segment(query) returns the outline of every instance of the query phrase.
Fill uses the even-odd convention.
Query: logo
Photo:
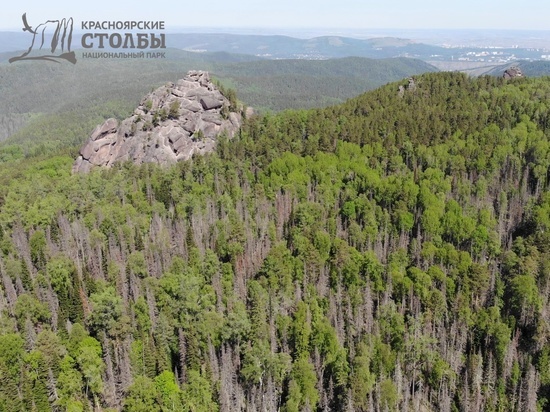
[[[60,63],[60,60],[65,60],[76,65],[76,58],[75,53],[71,51],[71,45],[73,29],[73,21],[72,17],[67,19],[57,20],[49,20],[40,24],[33,29],[28,23],[26,13],[22,14],[23,27],[23,31],[32,35],[32,40],[29,49],[24,53],[20,55],[9,59],[9,63],[25,60],[42,60]],[[50,45],[49,49],[51,54],[37,55],[31,53],[34,49],[36,43],[40,42],[39,51],[44,45],[46,38],[52,32]],[[54,54],[57,52],[61,54]]]

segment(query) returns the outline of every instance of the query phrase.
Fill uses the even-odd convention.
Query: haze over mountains
[[[353,56],[374,58],[397,57],[412,57],[425,60],[450,61],[462,59],[466,61],[503,62],[507,59],[520,59],[535,60],[543,58],[550,49],[550,34],[546,32],[514,31],[450,31],[374,31],[368,35],[356,33],[343,34],[317,35],[304,38],[293,35],[248,34],[228,33],[208,33],[166,32],[166,42],[168,47],[200,52],[226,52],[251,55],[273,59],[289,58],[312,59],[323,59]],[[0,53],[27,49],[29,45],[29,36],[21,32],[0,32]],[[80,49],[80,35],[76,31],[73,40],[74,49]],[[478,56],[483,50],[492,52],[485,56]]]

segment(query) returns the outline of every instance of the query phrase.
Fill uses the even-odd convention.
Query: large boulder
[[[223,105],[223,100],[219,100],[215,98],[209,96],[205,96],[200,99],[200,102],[204,110],[207,110],[205,111],[221,108]]]
[[[131,161],[137,164],[150,162],[165,165],[173,164],[178,161],[190,159],[194,154],[203,154],[214,151],[218,135],[224,131],[231,139],[240,127],[242,118],[241,112],[229,112],[230,103],[211,81],[208,73],[203,71],[190,71],[185,77],[174,84],[170,83],[157,89],[143,98],[133,115],[119,123],[116,119],[109,119],[94,129],[90,137],[80,150],[80,154],[73,166],[73,172],[87,172],[95,166],[111,167],[118,162]]]

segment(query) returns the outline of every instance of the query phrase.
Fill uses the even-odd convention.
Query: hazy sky
[[[4,2],[0,16],[0,30],[21,30],[21,15],[26,12],[31,26],[45,20],[72,17],[78,22],[85,20],[164,20],[168,26],[189,27],[245,27],[278,28],[355,28],[363,29],[380,28],[412,29],[427,28],[529,29],[550,30],[550,3],[546,0],[489,0],[465,0],[450,2],[442,0],[423,0],[419,1],[385,0],[373,1],[355,0],[272,0],[268,2],[260,0],[164,0],[119,3],[105,0],[78,3],[66,0],[22,0]]]

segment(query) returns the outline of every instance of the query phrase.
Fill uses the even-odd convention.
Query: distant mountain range
[[[378,38],[365,40],[336,36],[326,36],[307,39],[301,39],[285,36],[268,36],[224,34],[172,34],[166,39],[170,46],[198,52],[204,52],[227,51],[246,54],[275,59],[299,58],[304,59],[326,59],[330,58],[355,56],[375,58],[392,57],[419,54],[426,54],[428,49],[432,50],[434,46],[419,44],[407,39],[389,38]]]
[[[216,33],[170,33],[166,34],[166,47],[201,53],[210,52],[226,52],[253,56],[257,58],[278,59],[305,59],[310,60],[349,57],[385,58],[398,57],[417,58],[426,61],[478,62],[488,66],[506,63],[518,59],[538,60],[545,51],[537,48],[503,47],[493,46],[493,40],[487,37],[487,44],[475,46],[441,46],[399,37],[378,37],[363,39],[341,36],[320,36],[306,39],[280,35],[267,35]],[[28,34],[20,32],[0,32],[0,53],[26,50],[31,42]],[[74,33],[72,49],[77,50],[81,48],[81,34]],[[47,37],[44,44],[48,44]]]
[[[196,52],[225,52],[250,55],[272,59],[283,59],[296,58],[312,60],[354,56],[375,58],[398,57],[402,56],[415,57],[428,57],[434,54],[442,54],[445,50],[440,47],[417,43],[407,39],[393,38],[389,37],[369,39],[364,40],[338,36],[327,36],[303,39],[279,35],[256,35],[184,33],[167,33],[166,38],[167,47]],[[27,33],[11,32],[0,32],[0,52],[13,52],[27,49],[30,44],[30,39]],[[72,43],[75,50],[81,49],[81,36],[75,33]],[[47,37],[44,44],[48,44]]]

